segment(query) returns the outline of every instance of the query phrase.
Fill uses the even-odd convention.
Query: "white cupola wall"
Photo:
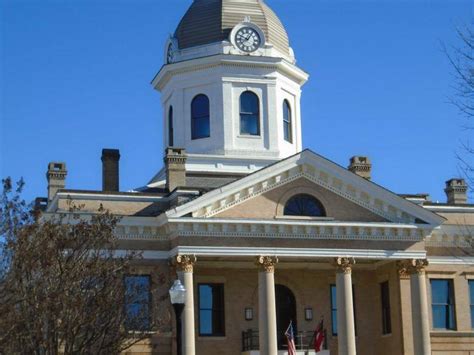
[[[258,169],[273,162],[297,153],[302,150],[301,131],[301,112],[300,107],[301,87],[307,80],[307,74],[292,64],[279,58],[250,56],[216,55],[165,65],[153,82],[154,87],[161,92],[164,117],[163,121],[164,145],[185,148],[188,154],[188,163],[191,170],[207,170],[216,168],[228,172],[247,172]],[[245,102],[241,102],[241,95],[247,91],[257,96],[258,111],[247,108]],[[208,124],[205,107],[194,107],[197,112],[193,113],[193,101],[197,97],[198,106],[204,101],[201,95],[205,95],[209,101]],[[250,130],[248,123],[250,117]],[[255,105],[255,99],[251,104]]]

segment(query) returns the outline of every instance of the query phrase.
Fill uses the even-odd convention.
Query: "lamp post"
[[[184,287],[181,283],[179,279],[177,279],[172,286],[169,291],[170,298],[175,312],[176,321],[177,347],[177,355],[182,355],[182,330],[181,315],[183,311],[185,304],[186,289]]]

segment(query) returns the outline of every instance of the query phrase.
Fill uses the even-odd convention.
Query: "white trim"
[[[434,265],[474,265],[474,257],[462,257],[442,256],[435,256],[431,257],[428,257],[429,264]]]
[[[370,260],[381,260],[422,259],[426,258],[426,251],[420,251],[375,250],[361,249],[330,249],[308,248],[301,249],[293,248],[262,248],[256,247],[252,248],[238,247],[214,247],[192,246],[178,246],[169,251],[142,251],[138,250],[135,252],[142,252],[143,259],[148,260],[166,260],[177,255],[190,254],[198,256],[221,256],[250,257],[262,255],[269,255],[281,257],[297,258],[301,257],[308,258],[332,258],[344,256]],[[131,251],[126,250],[116,250],[115,256],[123,256]],[[474,265],[474,258],[472,258],[472,262]]]
[[[426,206],[425,204],[424,208],[428,210],[433,210],[439,212],[474,212],[474,205],[472,206],[460,206],[454,205],[450,206],[442,205],[437,206],[433,205],[430,205]]]
[[[178,246],[170,251],[170,256],[185,254],[192,254],[198,256],[251,256],[268,255],[284,257],[327,258],[341,257],[345,256],[363,259],[373,259],[377,260],[382,259],[396,260],[403,259],[421,259],[426,258],[426,251],[377,250],[361,249],[336,249],[314,248],[272,248],[252,247],[248,248],[240,247],[215,247],[193,246]]]
[[[182,218],[169,218],[167,222],[174,223],[188,223],[211,224],[251,224],[288,225],[295,226],[299,225],[320,226],[355,227],[365,228],[363,227],[372,228],[386,228],[413,229],[422,229],[431,230],[430,226],[422,224],[421,225],[384,222],[362,222],[340,221],[313,219],[297,219],[293,220],[290,218],[285,219],[281,218],[274,220],[239,219],[224,219],[212,218],[213,219],[202,218],[180,217]]]

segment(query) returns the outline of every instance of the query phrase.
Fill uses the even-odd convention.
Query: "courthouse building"
[[[136,354],[175,354],[176,333],[172,310],[167,293],[174,280],[180,277],[187,291],[183,322],[183,354],[188,355],[273,355],[286,353],[285,331],[291,321],[295,329],[296,346],[300,354],[315,354],[309,345],[315,329],[323,318],[327,336],[322,354],[401,355],[474,354],[474,259],[471,255],[470,238],[474,229],[474,205],[468,204],[466,182],[460,178],[449,179],[445,184],[446,203],[432,202],[427,194],[403,195],[389,191],[371,180],[372,165],[369,157],[355,156],[349,159],[347,167],[339,165],[303,147],[300,103],[302,88],[310,75],[298,67],[284,25],[263,0],[194,0],[164,48],[164,64],[151,83],[160,94],[163,108],[164,167],[143,187],[127,192],[119,191],[119,152],[109,148],[102,152],[103,190],[91,191],[66,189],[66,163],[52,163],[48,167],[48,199],[46,213],[67,212],[69,198],[83,205],[85,212],[95,213],[100,205],[123,218],[116,230],[123,250],[143,250],[143,257],[129,281],[146,285],[146,303],[135,305],[147,313],[151,323],[160,319],[162,328],[128,352]]]

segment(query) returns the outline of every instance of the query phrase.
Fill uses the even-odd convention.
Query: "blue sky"
[[[68,169],[67,188],[101,189],[101,149],[105,147],[121,149],[121,189],[125,190],[144,185],[162,165],[161,108],[159,94],[152,89],[150,81],[162,65],[163,47],[168,35],[173,32],[192,0],[0,0],[1,41],[0,76],[0,176],[24,177],[27,183],[26,197],[46,196],[45,172],[49,161],[66,161]],[[345,166],[352,155],[366,155],[372,158],[374,181],[397,193],[430,193],[434,200],[444,201],[444,180],[459,175],[455,154],[467,133],[462,129],[463,119],[447,101],[453,90],[452,71],[439,43],[458,44],[454,28],[472,20],[472,4],[463,0],[267,0],[286,26],[300,66],[312,76],[302,92],[303,145]]]

